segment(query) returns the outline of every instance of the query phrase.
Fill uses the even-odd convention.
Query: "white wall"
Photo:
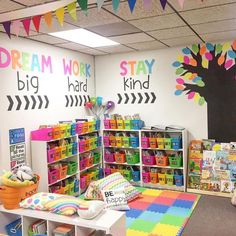
[[[30,131],[37,129],[40,124],[54,124],[61,120],[70,120],[81,117],[84,117],[85,113],[84,106],[75,106],[75,101],[73,106],[65,107],[66,101],[65,95],[85,95],[94,96],[95,92],[94,85],[94,57],[59,48],[25,39],[12,38],[10,41],[6,35],[7,34],[0,34],[0,48],[4,48],[0,53],[0,112],[1,116],[0,129],[0,169],[9,169],[10,164],[9,141],[9,129],[20,128],[25,128],[27,155],[27,160],[30,164],[30,144],[29,140],[30,136]],[[91,65],[90,74],[90,78],[87,74],[88,88],[87,92],[83,91],[76,92],[72,91],[68,91],[68,86],[67,75],[64,74],[63,65],[63,58],[67,60],[75,60],[79,63]],[[28,58],[24,55],[25,60],[28,60],[31,65],[32,55],[36,54],[40,57],[44,54],[46,58],[51,55],[52,73],[46,66],[44,72],[38,72],[37,61],[36,55],[34,56],[34,60],[33,72],[30,68],[27,72],[25,67],[13,69],[11,63],[6,67],[3,65],[6,61],[6,56],[5,49],[9,52],[12,50],[18,50],[20,53],[19,63],[23,64],[22,59],[22,52],[30,53]],[[19,73],[20,79],[25,82],[27,74],[30,78],[37,75],[39,83],[39,88],[38,92],[31,86],[27,92],[27,89],[19,90],[17,82],[17,70]],[[24,110],[26,103],[23,96],[27,96],[29,100],[31,95],[36,96],[37,103],[35,109]],[[43,99],[43,109],[38,109],[39,104],[38,95],[48,96],[49,101],[49,105],[47,109],[44,108],[46,104],[45,100]],[[75,83],[75,80],[85,83],[86,79],[86,75],[82,74],[80,75],[71,75],[69,79]],[[16,111],[17,103],[14,95],[19,95],[23,102],[21,106],[20,110]],[[6,95],[12,96],[14,101],[14,105],[12,110],[8,112],[9,102]],[[32,108],[33,103],[31,99],[29,107]],[[33,80],[34,87],[36,84],[36,80]],[[40,64],[40,70],[43,68]]]
[[[126,72],[120,68],[120,63],[123,61],[137,61],[144,60],[148,60],[149,62],[153,59],[155,59],[150,77],[150,85],[149,89],[141,89],[136,87],[136,89],[126,89],[127,94],[140,92],[144,95],[144,92],[154,92],[157,98],[154,103],[141,104],[133,103],[124,104],[124,100],[122,100],[121,104],[117,104],[114,113],[118,113],[123,115],[139,113],[147,125],[158,125],[156,124],[166,125],[170,124],[184,126],[190,133],[190,138],[207,138],[207,110],[206,105],[200,106],[193,101],[188,99],[184,96],[174,96],[176,81],[175,69],[172,64],[181,52],[181,48],[172,48],[168,49],[122,54],[120,54],[106,56],[95,56],[96,93],[98,97],[100,95],[107,99],[118,102],[118,98],[117,93],[124,94],[124,86],[123,77],[120,73]],[[124,77],[128,78],[131,77],[136,80],[144,81],[147,80],[147,75],[141,73],[138,75],[131,75],[131,68]]]

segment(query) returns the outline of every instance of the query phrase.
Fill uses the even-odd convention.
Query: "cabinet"
[[[187,150],[186,148],[187,144],[187,130],[129,130],[107,129],[103,129],[103,149],[104,173],[107,175],[119,171],[132,183],[139,186],[175,190],[182,191],[186,191]]]

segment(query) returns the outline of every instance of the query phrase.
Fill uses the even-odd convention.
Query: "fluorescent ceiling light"
[[[120,44],[116,42],[104,37],[97,34],[91,32],[87,30],[80,28],[81,29],[70,30],[57,32],[49,33],[51,35],[60,38],[76,43],[87,46],[92,47],[98,47],[107,46],[116,45]]]

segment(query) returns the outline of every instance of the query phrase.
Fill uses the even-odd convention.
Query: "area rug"
[[[180,236],[197,203],[200,197],[199,195],[167,190],[161,190],[142,188],[138,188],[142,193],[141,197],[129,203],[130,210],[126,212],[126,236]]]

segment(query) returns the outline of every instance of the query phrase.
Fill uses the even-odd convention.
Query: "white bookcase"
[[[106,170],[106,167],[125,166],[137,167],[140,171],[140,181],[134,182],[132,179],[130,182],[135,185],[145,187],[165,189],[175,190],[182,191],[186,191],[186,186],[187,180],[186,176],[187,172],[187,130],[130,130],[108,129],[103,129],[103,156],[104,170]],[[170,165],[166,166],[158,166],[157,164],[151,165],[144,164],[142,160],[143,152],[147,151],[153,152],[160,151],[164,152],[167,154],[172,154],[179,153],[182,157],[182,166],[178,167],[171,167]],[[183,185],[181,186],[172,185],[156,183],[144,183],[143,178],[143,173],[145,169],[151,169],[149,168],[156,169],[158,173],[162,171],[165,172],[171,172],[179,173],[183,175]],[[133,164],[127,164],[127,162],[123,163],[112,162],[108,162],[105,160],[106,150],[114,151],[129,150],[136,150],[139,154],[140,159],[139,163]],[[153,136],[155,137],[160,136],[164,138],[170,137],[175,138],[179,137],[181,140],[181,148],[158,148],[158,146],[155,148],[148,147],[146,148],[142,147],[142,137],[149,137]],[[139,138],[139,143],[138,147],[132,147],[112,145],[104,145],[104,137],[111,135],[115,137],[122,135],[130,134],[132,133]]]

